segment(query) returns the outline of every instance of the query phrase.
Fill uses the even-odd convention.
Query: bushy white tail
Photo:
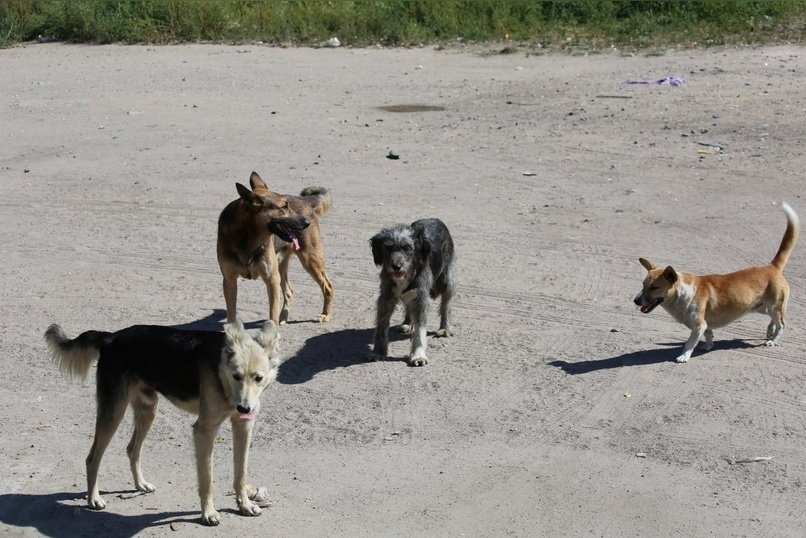
[[[50,350],[53,361],[57,364],[62,372],[74,378],[86,379],[94,363],[98,360],[100,352],[100,334],[96,331],[87,331],[75,339],[69,339],[61,327],[57,324],[52,324],[46,331],[44,337]]]

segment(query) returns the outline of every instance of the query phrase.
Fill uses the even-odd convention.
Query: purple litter
[[[653,84],[674,86],[676,87],[681,85],[687,81],[683,78],[675,76],[668,76],[663,78],[655,80],[649,80],[645,79],[641,80],[627,80],[621,81],[621,84]]]

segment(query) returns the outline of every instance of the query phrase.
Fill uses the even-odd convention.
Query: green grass
[[[455,41],[499,41],[508,37],[515,42],[539,42],[548,47],[607,47],[638,48],[661,45],[756,43],[788,41],[802,42],[806,31],[806,0],[396,0],[0,0],[0,45],[7,46],[42,36],[59,41],[99,43],[164,43],[204,41],[225,42],[263,42],[279,44],[312,45],[336,35],[344,45],[411,45]]]

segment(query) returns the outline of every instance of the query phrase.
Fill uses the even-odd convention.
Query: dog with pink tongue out
[[[771,320],[767,328],[765,346],[776,346],[785,326],[785,317],[789,294],[789,287],[783,275],[783,270],[795,246],[799,233],[799,216],[785,201],[782,206],[787,218],[787,225],[777,253],[768,265],[746,268],[729,274],[696,275],[675,270],[672,266],[660,267],[643,258],[638,260],[647,271],[642,290],[633,300],[644,315],[651,312],[660,305],[679,322],[687,326],[691,331],[682,352],[675,360],[680,363],[687,362],[696,346],[704,335],[705,339],[704,351],[710,351],[713,347],[713,329],[725,326],[752,311],[769,315]]]
[[[86,462],[89,506],[98,510],[106,508],[106,502],[100,497],[97,477],[102,457],[129,405],[133,411],[134,430],[127,451],[136,490],[144,493],[155,491],[155,486],[145,480],[140,462],[142,444],[156,416],[158,396],[162,395],[178,407],[198,416],[193,432],[203,524],[218,525],[221,517],[214,507],[212,492],[212,454],[217,431],[223,422],[229,418],[233,430],[234,478],[233,485],[240,514],[256,517],[269,502],[266,488],[258,488],[247,482],[248,456],[254,422],[260,407],[260,397],[266,387],[276,379],[281,360],[278,347],[279,335],[275,323],[269,319],[256,334],[247,333],[241,321],[224,324],[224,332],[175,329],[171,327],[142,325],[134,326],[116,332],[88,331],[71,340],[59,325],[51,325],[44,335],[53,359],[62,371],[74,377],[86,378],[97,361],[96,384],[97,413],[95,436]]]

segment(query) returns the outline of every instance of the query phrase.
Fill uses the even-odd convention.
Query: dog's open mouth
[[[405,276],[405,272],[403,271],[393,271],[392,274],[393,278],[397,280],[400,280],[404,278]]]
[[[243,413],[239,414],[239,418],[242,420],[254,420],[256,415],[253,411],[249,411],[251,412]]]
[[[658,297],[653,300],[650,304],[641,306],[640,311],[645,314],[648,314],[664,301],[662,297]]]
[[[293,244],[295,251],[301,249],[298,233],[308,227],[310,223],[307,219],[301,217],[299,218],[280,218],[272,219],[268,222],[267,226],[270,231],[284,241]]]

